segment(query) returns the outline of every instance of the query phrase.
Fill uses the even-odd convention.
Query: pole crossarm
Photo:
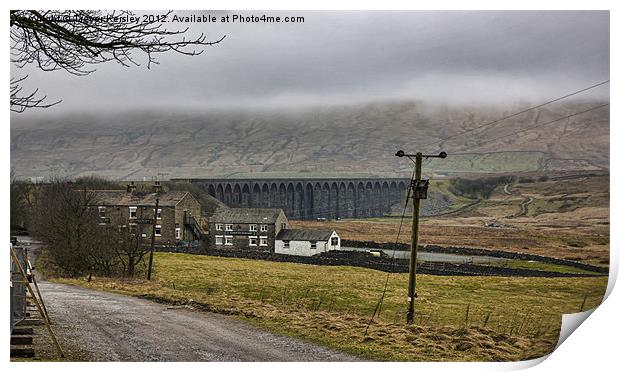
[[[395,155],[395,156],[400,157],[407,157],[413,160],[418,156],[418,154],[423,158],[442,158],[442,159],[447,157],[447,153],[442,151],[438,154],[423,154],[419,153],[419,152],[415,154],[408,154],[406,153],[402,150],[398,150]]]

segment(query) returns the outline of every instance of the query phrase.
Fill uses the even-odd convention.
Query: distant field
[[[609,175],[601,172],[575,173],[571,174],[535,173],[512,175],[513,181],[498,182],[487,196],[457,195],[450,180],[442,179],[431,182],[430,192],[441,193],[450,199],[452,204],[440,214],[432,216],[423,216],[421,220],[420,239],[421,244],[481,248],[535,254],[579,261],[599,265],[607,265],[609,261]],[[335,229],[343,239],[382,242],[396,242],[402,211],[402,205],[393,207],[392,212],[394,216],[353,220],[327,221],[292,221],[294,228],[323,228]],[[410,243],[411,212],[408,208],[398,242]],[[430,198],[421,202],[424,213],[426,204],[433,203]]]
[[[57,279],[67,283],[179,303],[191,303],[207,310],[239,316],[257,325],[278,333],[295,336],[373,359],[391,360],[519,360],[541,356],[552,351],[559,333],[561,314],[590,309],[600,303],[607,284],[607,278],[519,278],[497,277],[448,277],[420,275],[415,325],[404,325],[407,274],[392,274],[380,313],[365,338],[364,329],[376,305],[387,273],[358,267],[322,266],[166,253],[158,253],[155,257],[154,282],[117,280],[96,278],[90,284],[82,279]]]
[[[468,247],[528,253],[580,261],[600,265],[609,261],[609,232],[608,227],[550,229],[538,229],[527,226],[507,228],[492,228],[486,227],[480,222],[473,222],[467,219],[458,221],[432,220],[426,220],[421,223],[420,232],[420,243],[447,246]],[[394,242],[398,233],[399,221],[385,222],[345,221],[324,222],[312,221],[292,221],[293,228],[335,229],[343,239],[382,242]],[[410,243],[410,220],[405,220],[399,239],[400,243]]]

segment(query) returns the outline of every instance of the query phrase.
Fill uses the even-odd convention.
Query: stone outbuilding
[[[333,250],[340,250],[341,244],[338,234],[333,230],[288,229],[285,229],[280,231],[276,238],[275,247],[275,253],[282,254],[305,256],[311,256]]]

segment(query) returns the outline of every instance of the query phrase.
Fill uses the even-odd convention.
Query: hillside
[[[597,169],[609,167],[609,108],[604,108],[526,132],[494,141],[489,140],[595,106],[601,102],[575,102],[557,103],[503,122],[500,126],[476,134],[441,140],[524,108],[527,104],[502,107],[457,107],[430,105],[417,102],[393,102],[341,107],[274,111],[142,112],[120,114],[80,115],[31,119],[26,116],[13,115],[11,122],[11,167],[20,178],[51,175],[77,176],[93,173],[119,179],[140,179],[164,173],[166,177],[192,177],[264,172],[275,172],[285,175],[298,172],[307,174],[324,173],[360,172],[382,175],[409,172],[410,164],[393,156],[397,149],[417,150],[425,143],[441,141],[441,148],[451,154],[447,159],[434,161],[424,167],[437,173],[464,172],[511,172],[564,169]],[[438,151],[438,144],[422,148],[427,151]]]

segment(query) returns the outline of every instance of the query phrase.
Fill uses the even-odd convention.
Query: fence
[[[15,325],[26,318],[26,293],[27,289],[19,270],[19,269],[15,262],[11,259],[10,297],[10,322],[11,334]],[[28,257],[26,248],[11,244],[11,247],[14,251],[22,268],[28,267],[27,264]]]

